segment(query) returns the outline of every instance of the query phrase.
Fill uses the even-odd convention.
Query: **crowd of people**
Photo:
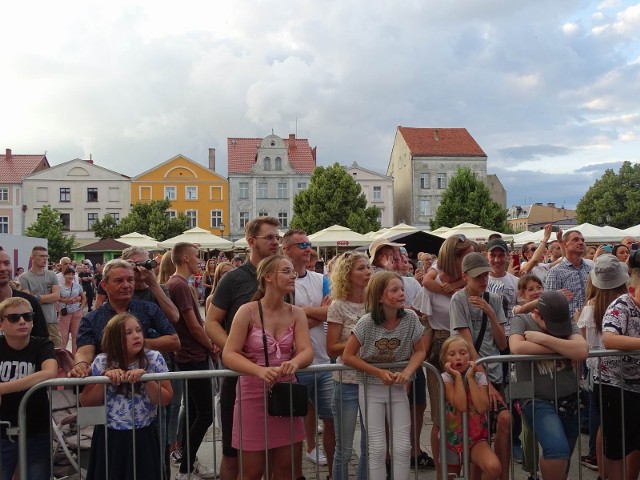
[[[498,237],[480,245],[458,234],[445,239],[438,252],[408,252],[403,244],[376,239],[365,252],[347,251],[320,265],[306,231],[290,230],[281,238],[278,219],[258,216],[245,226],[248,252],[244,258],[212,254],[203,262],[199,246],[185,242],[153,258],[143,248],[131,247],[104,265],[62,258],[51,270],[46,247],[33,248],[30,268],[16,276],[7,253],[0,249],[0,419],[15,426],[21,397],[34,384],[59,375],[54,348],[70,348],[74,361],[69,377],[105,376],[110,383],[86,385],[79,399],[82,406],[106,406],[107,421],[94,429],[87,478],[169,478],[171,462],[178,467],[174,479],[239,478],[303,479],[303,458],[327,467],[328,478],[347,480],[359,421],[358,479],[408,479],[412,468],[460,473],[463,457],[462,413],[468,413],[470,478],[507,480],[512,458],[533,478],[565,480],[580,430],[578,391],[582,383],[589,393],[589,453],[581,458],[582,463],[610,479],[637,478],[640,468],[640,418],[630,406],[640,397],[640,372],[634,351],[640,350],[640,259],[635,238],[626,237],[619,245],[587,247],[580,231],[556,232],[548,224],[541,244],[527,243],[517,250]],[[50,478],[49,401],[44,389],[29,400],[27,426],[30,479]],[[307,415],[288,417],[269,416],[265,401],[276,383],[304,384],[308,403]],[[220,394],[222,457],[219,465],[205,465],[196,455],[213,420],[214,395]],[[183,380],[139,381],[145,373],[208,371],[226,367],[242,374],[217,381],[201,376]],[[10,430],[1,430],[1,479],[11,479],[17,464],[17,444]],[[479,359],[507,354],[560,354],[562,360],[485,364]],[[431,415],[431,456],[420,448],[420,436],[428,397]],[[630,351],[629,355],[586,360],[589,352],[604,348]],[[333,363],[352,368],[301,372],[307,366]],[[439,386],[444,385],[445,424],[440,424]],[[422,367],[424,360],[436,367],[440,375]],[[440,436],[446,438],[447,452],[440,452]]]

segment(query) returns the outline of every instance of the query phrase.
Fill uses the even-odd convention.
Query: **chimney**
[[[6,159],[9,160],[11,158],[12,154],[12,150],[8,148],[6,150]]]
[[[547,205],[548,207],[555,208],[555,203],[553,202],[548,202]]]
[[[438,129],[435,129],[434,132],[434,140],[437,141],[439,140],[439,133]]]
[[[92,155],[91,153],[90,156],[88,160],[86,160],[84,161],[90,164],[93,164]]]
[[[293,134],[289,134],[289,140],[290,144],[293,143],[295,143],[296,137],[294,132]]]
[[[208,149],[209,169],[215,172],[215,148],[210,148]]]

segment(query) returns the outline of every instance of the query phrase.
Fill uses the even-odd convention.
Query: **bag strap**
[[[481,328],[479,334],[474,343],[474,348],[479,355],[479,350],[482,344],[483,340],[485,334],[488,321],[487,315],[483,310],[483,314]],[[487,303],[489,300],[489,292],[484,291],[482,297]]]
[[[266,335],[264,327],[263,312],[261,302],[262,301],[258,300],[258,306],[259,314],[261,322],[262,334],[264,353],[265,357],[265,361],[266,367],[269,367],[268,353],[267,348],[267,342]]]

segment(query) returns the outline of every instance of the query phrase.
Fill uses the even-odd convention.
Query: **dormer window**
[[[271,159],[268,157],[267,156],[264,160],[264,170],[266,171],[270,171],[271,169]]]
[[[277,171],[281,171],[282,169],[282,160],[280,157],[276,157],[275,160],[275,170]]]

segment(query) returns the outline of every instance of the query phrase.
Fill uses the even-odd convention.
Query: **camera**
[[[631,253],[628,260],[628,265],[629,263],[630,268],[635,269],[640,268],[640,250],[635,250],[631,252]]]
[[[147,269],[147,270],[151,270],[158,266],[158,264],[155,260],[151,259],[148,259],[150,260],[136,262],[135,265],[139,267],[143,267]]]

